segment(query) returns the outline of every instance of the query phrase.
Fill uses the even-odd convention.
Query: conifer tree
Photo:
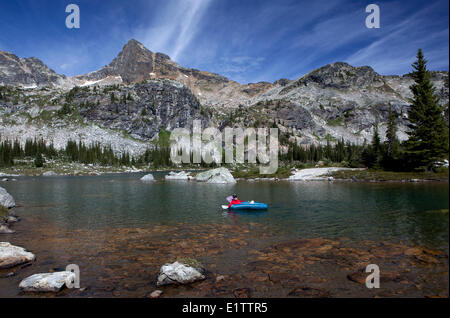
[[[439,98],[435,93],[435,89],[431,81],[431,76],[426,66],[427,62],[420,48],[417,55],[417,61],[412,65],[414,69],[412,76],[415,82],[410,88],[413,94],[413,97],[408,115],[410,132],[408,132],[409,138],[407,142],[407,155],[410,160],[412,168],[425,168],[429,170],[434,162],[442,159],[448,157],[449,145],[449,139],[448,131],[443,114],[443,109],[438,102]]]

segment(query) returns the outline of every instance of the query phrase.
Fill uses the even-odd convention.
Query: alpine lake
[[[16,181],[1,184],[15,198],[17,206],[13,211],[22,219],[11,228],[17,233],[1,236],[0,240],[23,247],[36,255],[36,261],[31,265],[0,271],[0,297],[145,297],[158,288],[163,291],[162,297],[448,297],[449,205],[449,182],[382,182],[378,183],[323,181],[310,182],[266,181],[219,185],[185,181],[164,181],[164,172],[154,172],[156,181],[145,183],[140,180],[144,173],[92,176],[16,177]],[[66,289],[56,294],[23,294],[18,287],[21,280],[33,274],[64,270],[68,264],[77,264],[80,269],[81,289]],[[156,287],[157,276],[162,265],[183,258],[199,260],[206,269],[206,279],[189,285]],[[227,204],[226,197],[235,192],[242,199],[268,203],[268,211],[230,212],[222,210],[221,205]],[[375,263],[380,269],[380,288],[370,289],[365,285],[366,267]]]

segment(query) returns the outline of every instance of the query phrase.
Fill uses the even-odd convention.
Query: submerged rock
[[[172,171],[167,175],[166,174],[165,179],[168,180],[189,180],[190,178],[190,173],[188,172],[182,171],[177,173]]]
[[[27,292],[57,292],[62,289],[67,282],[73,282],[75,279],[75,273],[68,271],[62,271],[62,272],[35,274],[22,280],[19,286],[20,289]]]
[[[161,297],[161,296],[163,293],[164,292],[160,290],[156,290],[152,292],[146,297],[151,298],[157,298]]]
[[[199,266],[194,267],[186,264],[180,263],[177,261],[171,264],[166,264],[161,267],[160,272],[158,278],[157,285],[160,286],[174,284],[188,284],[197,281],[205,279],[203,267]]]
[[[146,175],[140,179],[140,180],[144,182],[148,182],[155,181],[154,176],[152,174],[148,174]]]
[[[318,288],[314,288],[307,286],[300,286],[291,291],[288,295],[288,296],[293,297],[316,298],[326,298],[330,297],[330,293],[328,291]]]
[[[14,199],[4,188],[0,187],[0,205],[1,205],[7,208],[12,208],[15,206],[15,202]]]
[[[22,264],[31,262],[35,260],[35,255],[29,252],[27,252],[24,248],[12,245],[8,242],[0,242],[0,269],[7,268]]]
[[[248,288],[240,288],[233,290],[233,295],[237,298],[249,298],[251,295],[251,290]]]
[[[196,176],[196,181],[210,183],[224,184],[229,183],[236,183],[236,181],[228,169],[226,168],[221,167],[216,169],[211,170],[200,173]]]

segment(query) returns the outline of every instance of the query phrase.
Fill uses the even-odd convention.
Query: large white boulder
[[[312,168],[308,169],[296,170],[292,173],[294,174],[287,179],[293,181],[314,181],[329,180],[328,176],[329,177],[333,172],[345,170],[350,170],[354,171],[361,170],[365,169],[350,168],[332,167],[327,168]]]
[[[1,205],[7,208],[12,208],[15,206],[15,202],[14,199],[4,188],[0,187],[0,205]]]
[[[227,168],[222,167],[215,169],[199,173],[196,177],[196,180],[200,182],[213,183],[223,184],[230,183],[236,183],[236,181],[230,172]]]
[[[144,182],[148,182],[155,181],[154,176],[152,174],[148,174],[146,175],[140,179],[140,180]]]
[[[27,292],[57,292],[63,288],[66,282],[73,283],[75,280],[75,273],[68,271],[64,271],[60,272],[35,274],[26,278],[22,280],[19,286],[20,289]]]
[[[0,269],[5,268],[13,267],[20,264],[27,263],[31,262],[35,260],[35,255],[31,253],[26,251],[24,248],[12,245],[8,242],[0,242]]]
[[[178,172],[172,172],[172,170],[167,176],[166,174],[165,179],[168,180],[189,180],[190,178],[190,173],[188,172],[183,171],[176,173]]]
[[[161,267],[157,282],[158,286],[173,284],[188,284],[197,281],[205,279],[202,268],[195,268],[177,261],[171,264],[166,264]]]

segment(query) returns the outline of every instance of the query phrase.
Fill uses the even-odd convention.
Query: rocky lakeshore
[[[326,167],[304,168],[297,168],[293,167],[288,169],[284,168],[280,171],[272,176],[260,175],[256,173],[244,173],[252,168],[248,167],[236,167],[222,168],[206,170],[196,167],[180,167],[176,169],[172,168],[156,169],[149,167],[105,167],[93,165],[73,164],[59,165],[55,167],[41,168],[12,168],[0,170],[0,182],[16,181],[16,177],[23,176],[42,176],[46,177],[59,176],[98,176],[108,174],[113,174],[134,173],[138,174],[146,171],[167,172],[166,180],[172,180],[199,181],[209,183],[232,183],[242,181],[252,182],[265,181],[332,181],[355,182],[441,182],[449,180],[448,174],[448,170],[439,173],[431,172],[420,172],[410,173],[394,172],[371,170],[364,168]],[[207,172],[204,176],[200,175],[201,180],[195,177],[203,172]],[[186,170],[176,170],[184,168]]]
[[[33,224],[21,224],[21,234],[11,238],[14,243],[26,246],[37,253],[39,257],[31,266],[0,270],[0,296],[49,296],[48,293],[28,293],[20,290],[19,283],[26,277],[36,272],[53,272],[62,270],[67,264],[75,263],[80,266],[82,277],[80,289],[65,289],[52,296],[67,297],[243,297],[448,297],[448,251],[406,245],[399,243],[367,241],[356,243],[346,239],[304,238],[286,241],[277,239],[276,235],[263,226],[256,224],[246,226],[228,225],[180,225],[172,226],[156,225],[149,228],[125,228],[105,230],[83,230],[69,231],[46,224],[37,216],[31,220]],[[376,290],[366,289],[364,268],[369,264],[378,264],[381,272],[381,288]],[[177,266],[184,268],[184,273],[197,278],[172,284],[163,283],[167,276],[178,271]],[[181,265],[185,260],[200,261],[202,268],[199,273],[189,269],[198,266],[191,264]],[[163,267],[173,263],[174,268]]]

